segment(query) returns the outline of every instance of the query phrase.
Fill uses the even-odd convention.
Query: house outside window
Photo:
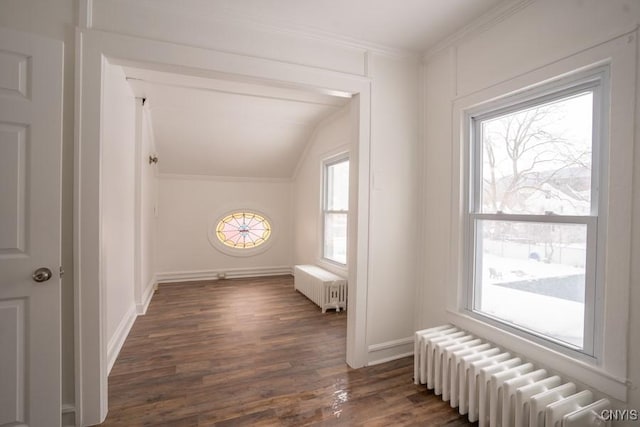
[[[322,259],[344,266],[347,264],[347,223],[349,199],[349,160],[347,154],[329,159],[323,163],[323,222]]]
[[[599,191],[604,185],[603,141],[601,137],[604,73],[594,73],[557,85],[546,85],[526,94],[491,103],[488,107],[475,108],[468,116],[469,135],[468,182],[466,196],[468,205],[465,237],[467,256],[466,306],[468,311],[495,325],[555,348],[594,357],[596,333],[600,310],[598,300],[602,259],[598,244],[606,228],[600,215]]]

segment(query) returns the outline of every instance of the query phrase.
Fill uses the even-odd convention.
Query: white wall
[[[62,399],[64,408],[72,408],[74,403],[74,326],[73,235],[73,188],[74,116],[74,94],[75,28],[76,4],[75,0],[60,0],[53,2],[46,0],[35,0],[27,2],[20,0],[3,0],[0,9],[0,25],[17,30],[35,34],[64,42],[63,146],[62,159],[62,262],[66,273],[62,280],[62,354],[63,366]],[[64,416],[63,425],[71,425],[73,421],[73,412]]]
[[[369,69],[372,77],[371,168],[369,268],[369,278],[367,302],[367,341],[370,363],[376,363],[401,354],[413,353],[414,309],[416,278],[416,246],[410,233],[417,221],[417,176],[419,81],[419,65],[411,61],[373,54],[370,58]]]
[[[289,272],[293,261],[292,241],[291,182],[229,181],[188,177],[183,178],[160,175],[159,189],[157,237],[157,277],[159,281],[169,281],[208,278],[215,278],[218,273],[226,273],[227,277],[276,273],[283,274]],[[266,251],[248,257],[227,255],[212,246],[208,239],[208,233],[213,221],[233,209],[254,209],[267,215],[272,221],[272,244]]]
[[[529,73],[535,73],[544,66],[558,64],[564,59],[630,31],[634,31],[640,21],[640,2],[619,0],[609,2],[574,0],[560,2],[541,0],[529,4],[523,9],[459,40],[455,45],[428,56],[423,76],[425,92],[423,107],[425,111],[424,144],[422,151],[421,193],[424,222],[422,233],[423,246],[420,250],[423,257],[420,278],[419,327],[425,327],[443,323],[450,319],[444,309],[451,306],[452,270],[458,261],[451,251],[451,239],[458,234],[457,214],[451,208],[458,203],[450,196],[458,193],[454,179],[459,161],[452,162],[452,148],[456,142],[456,136],[451,131],[458,128],[452,121],[452,109],[456,101],[503,84],[511,84]],[[640,270],[636,262],[632,262],[629,307],[631,313],[627,343],[628,377],[631,381],[627,405],[631,408],[640,408],[640,393],[637,385],[640,381],[640,370],[637,362],[640,358],[639,312],[640,300]],[[632,224],[633,236],[631,254],[627,250],[608,262],[640,259],[640,215],[640,175],[636,167],[632,198],[635,202]],[[612,105],[612,124],[619,117],[634,117],[628,106]],[[625,319],[618,316],[625,313],[627,307],[621,307],[618,314],[615,310],[607,310],[608,321],[625,326]],[[611,196],[630,188],[632,182],[611,182]],[[638,124],[636,112],[635,156],[637,163],[639,149]],[[608,366],[605,359],[603,369],[623,373],[626,367]],[[638,33],[630,33],[619,44],[634,43]],[[619,169],[629,169],[629,164],[612,165],[615,177]],[[631,131],[620,144],[632,144]],[[607,337],[620,334],[619,330],[607,329]],[[620,136],[620,128],[610,130]],[[638,93],[636,88],[636,109],[638,104]],[[613,354],[621,349],[609,349]],[[544,365],[548,360],[537,360]]]
[[[349,104],[338,112],[332,115],[319,124],[308,141],[308,145],[299,163],[293,185],[294,241],[294,264],[318,264],[321,257],[322,234],[322,162],[327,158],[343,152],[349,152],[351,139]],[[322,264],[326,268],[346,277],[345,271],[333,267],[329,264]]]
[[[424,85],[425,97],[423,98],[425,122],[424,127],[424,143],[421,154],[422,177],[420,199],[422,204],[420,225],[422,234],[421,269],[418,273],[421,285],[418,290],[420,297],[416,308],[419,328],[425,325],[436,325],[444,321],[448,286],[447,281],[450,252],[451,202],[451,148],[452,142],[451,105],[454,94],[454,49],[446,51],[434,58],[426,65],[424,75]]]
[[[371,184],[369,243],[369,270],[361,285],[366,287],[367,314],[366,339],[370,354],[367,361],[373,362],[408,353],[412,350],[411,337],[415,326],[414,313],[416,254],[414,247],[401,238],[406,232],[407,223],[415,220],[418,207],[416,158],[418,142],[418,97],[419,65],[415,57],[404,52],[391,52],[350,44],[332,42],[327,39],[302,37],[298,34],[278,31],[240,21],[219,21],[209,15],[205,17],[188,8],[150,1],[129,2],[116,0],[107,4],[93,2],[93,25],[96,29],[224,51],[251,57],[267,58],[286,63],[306,66],[316,70],[331,70],[344,74],[371,78],[371,163],[372,175],[359,184],[365,193]],[[179,263],[166,254],[158,253],[158,273],[187,268],[206,269],[218,264],[209,259],[192,258]],[[160,191],[160,222],[165,214],[164,179]],[[146,25],[139,25],[142,16]],[[160,229],[158,235],[162,236],[165,231]],[[202,248],[208,243],[199,242]],[[158,249],[164,244],[159,241]],[[311,256],[305,252],[305,259]]]
[[[138,314],[145,314],[156,284],[155,276],[157,215],[157,174],[158,164],[149,162],[150,156],[156,155],[156,151],[151,114],[147,103],[143,104],[139,97],[136,101],[136,179],[138,183],[136,190],[136,235],[135,282],[134,295]]]
[[[103,288],[105,292],[106,310],[106,327],[109,364],[113,363],[135,317],[134,281],[135,211],[135,100],[121,67],[105,63],[105,69],[103,85],[102,172],[102,259],[101,267]]]
[[[377,363],[412,352],[413,347],[415,286],[416,280],[416,246],[407,235],[407,230],[416,224],[418,205],[416,195],[417,187],[418,117],[418,87],[419,73],[418,64],[409,60],[373,54],[369,56],[368,69],[372,78],[371,163],[372,174],[371,181],[369,229],[369,280],[367,290],[367,331],[368,363]],[[319,126],[310,141],[310,145],[298,172],[295,183],[295,264],[317,263],[338,273],[331,265],[320,262],[321,198],[321,161],[349,147],[349,117],[346,110]]]

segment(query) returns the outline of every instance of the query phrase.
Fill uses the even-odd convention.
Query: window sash
[[[482,149],[481,128],[482,122],[561,99],[587,91],[591,91],[593,95],[592,124],[591,202],[591,215],[598,215],[600,178],[602,173],[601,156],[602,121],[603,87],[604,71],[597,71],[580,80],[558,87],[552,86],[546,90],[527,96],[515,96],[511,102],[503,101],[500,106],[492,107],[492,103],[484,109],[468,115],[470,125],[468,138],[469,142],[469,166],[468,173],[469,191],[467,195],[470,212],[479,213],[482,208],[481,204],[482,182]]]
[[[330,201],[333,197],[332,188],[329,177],[329,170],[334,167],[343,163],[348,163],[349,161],[348,157],[342,157],[330,160],[324,163],[323,174],[323,212],[331,212],[333,211],[338,212],[347,211],[347,209],[341,210],[335,210],[329,209]]]
[[[322,234],[321,257],[323,260],[342,266],[346,266],[347,260],[344,263],[331,257],[327,253],[327,218],[332,215],[344,215],[346,221],[348,217],[348,209],[328,209],[329,203],[332,196],[331,192],[332,188],[329,184],[329,169],[334,166],[344,163],[348,163],[349,159],[348,155],[343,154],[324,161],[322,170],[323,174],[322,216]]]
[[[597,240],[598,218],[593,216],[564,217],[559,215],[521,215],[499,214],[470,214],[468,223],[469,237],[469,243],[467,247],[468,272],[467,283],[471,284],[466,295],[466,304],[467,310],[476,315],[486,318],[492,319],[496,322],[506,326],[514,332],[519,333],[523,332],[538,342],[549,343],[561,350],[567,349],[574,350],[582,355],[594,357],[595,347],[595,320],[597,299],[596,290]],[[585,287],[584,315],[583,324],[584,331],[582,348],[575,348],[568,343],[525,327],[512,324],[508,320],[489,315],[477,308],[476,296],[481,282],[476,279],[481,273],[480,269],[482,253],[478,252],[478,230],[477,223],[482,220],[502,221],[516,223],[535,223],[581,225],[586,225]]]
[[[344,262],[336,257],[334,255],[333,257],[329,255],[327,250],[328,246],[331,246],[332,252],[336,253],[337,246],[329,245],[330,241],[329,237],[327,224],[330,217],[334,217],[339,216],[344,218],[345,225],[346,225],[348,214],[346,211],[328,211],[324,213],[323,222],[323,228],[324,232],[323,239],[323,259],[338,264],[342,266],[346,265],[346,254],[347,250],[346,239],[346,232],[345,235],[345,243],[344,248],[339,248],[344,250],[345,254],[345,258]]]
[[[503,100],[501,104],[491,103],[486,109],[475,114],[468,114],[468,152],[466,197],[467,203],[467,219],[464,232],[466,241],[464,254],[466,261],[466,283],[463,300],[467,310],[470,314],[497,326],[557,350],[591,360],[596,357],[596,317],[600,312],[599,308],[601,291],[596,287],[598,259],[598,207],[600,200],[598,192],[602,172],[600,163],[601,153],[602,93],[603,73],[599,72],[560,87],[551,87],[533,94],[510,97],[511,103]],[[593,94],[592,127],[591,202],[591,215],[568,215],[554,214],[544,215],[492,213],[482,213],[481,199],[482,185],[482,152],[481,127],[483,121],[571,96],[590,90]],[[574,348],[569,344],[518,325],[511,324],[507,320],[496,318],[476,308],[474,297],[481,282],[476,280],[478,273],[478,249],[477,223],[481,220],[507,221],[516,223],[529,222],[556,224],[581,224],[587,227],[585,271],[584,333],[582,349]]]

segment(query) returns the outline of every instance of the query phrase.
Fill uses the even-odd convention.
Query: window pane
[[[324,244],[324,257],[342,264],[346,264],[347,236],[347,213],[325,213]]]
[[[327,193],[327,210],[348,210],[349,182],[349,163],[347,159],[345,161],[327,166],[326,174]]]
[[[271,227],[268,221],[262,216],[252,212],[237,212],[226,216],[220,220],[216,228],[216,235],[220,242],[229,247],[241,249],[246,249],[258,246],[266,242],[270,236],[271,232]]]
[[[552,213],[566,215],[590,215],[591,196],[592,128],[593,93],[589,91],[494,118],[482,121],[480,131],[481,153],[481,209],[483,213],[501,212],[517,214],[537,214]]]
[[[584,332],[585,275],[587,225],[581,224],[541,223],[476,220],[476,287],[474,297],[475,310],[510,323],[573,345],[582,348]]]

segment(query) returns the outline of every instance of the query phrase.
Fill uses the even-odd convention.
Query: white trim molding
[[[425,51],[422,58],[424,62],[428,62],[431,58],[440,52],[459,43],[463,40],[477,35],[493,27],[497,24],[522,10],[535,1],[533,0],[511,0],[513,1],[502,2],[487,12],[464,27],[438,42],[434,45]]]
[[[93,24],[93,0],[79,0],[78,5],[78,27],[82,29],[88,29],[92,28]]]
[[[229,182],[255,182],[284,183],[291,182],[292,178],[282,177],[250,177],[228,176],[200,175],[186,174],[159,173],[158,178],[162,180],[176,180],[199,181]]]
[[[110,373],[113,366],[137,317],[135,305],[131,305],[119,323],[113,335],[109,340],[107,348],[107,373]]]
[[[63,403],[61,409],[61,414],[62,424],[61,422],[62,427],[74,427],[77,425],[75,419],[76,421],[76,409],[74,405],[67,403]]]
[[[304,26],[290,22],[282,22],[277,25],[268,24],[245,15],[239,15],[231,13],[228,11],[215,18],[223,21],[234,20],[238,25],[253,28],[259,27],[271,32],[290,35],[334,44],[361,51],[366,55],[369,52],[387,56],[392,58],[411,59],[415,59],[420,55],[412,50],[394,47],[378,43],[370,42],[351,37],[314,27]]]
[[[384,363],[413,355],[414,349],[414,336],[410,336],[404,338],[388,341],[382,343],[374,344],[368,346],[369,359],[368,366]]]
[[[141,302],[136,304],[136,311],[138,315],[145,315],[154,294],[155,290],[157,290],[157,282],[154,276],[145,287],[142,294],[142,298]]]
[[[275,267],[234,268],[223,268],[207,270],[182,271],[174,272],[162,272],[156,274],[158,284],[174,282],[182,282],[225,279],[261,277],[284,275],[293,275],[293,268],[290,266],[277,266]]]

